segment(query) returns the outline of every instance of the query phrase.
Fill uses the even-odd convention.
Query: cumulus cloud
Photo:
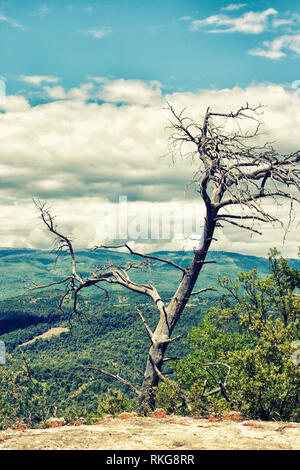
[[[89,82],[82,84],[67,91],[62,85],[52,86],[44,86],[43,90],[47,98],[54,100],[100,100],[109,103],[127,104],[147,106],[152,105],[160,105],[162,99],[161,86],[160,82],[154,80],[147,82],[135,79],[109,79],[102,77],[88,77]]]
[[[105,101],[115,103],[122,103],[144,105],[156,104],[161,102],[162,95],[161,92],[161,85],[158,81],[144,82],[140,80],[131,80],[120,79],[104,82],[102,88],[98,94],[98,98]]]
[[[42,84],[43,82],[50,83],[57,83],[59,80],[59,78],[53,76],[49,76],[33,75],[29,76],[23,75],[18,76],[19,80],[32,85],[38,86]]]
[[[263,44],[264,48],[257,48],[250,51],[250,55],[255,55],[265,57],[269,59],[279,59],[284,57],[287,55],[284,51],[291,51],[300,56],[300,34],[292,34],[290,35],[284,35],[274,39],[273,41],[264,41]]]
[[[250,55],[262,57],[273,60],[277,60],[287,56],[287,52],[293,52],[298,55],[300,52],[300,40],[299,31],[300,15],[289,11],[284,14],[279,16],[279,12],[272,7],[260,12],[249,11],[239,16],[233,15],[234,12],[246,6],[248,4],[231,4],[220,9],[228,13],[215,14],[203,19],[194,19],[187,17],[190,21],[190,31],[197,31],[202,30],[208,33],[239,33],[259,35],[265,32],[276,34],[278,36],[271,40],[263,42],[261,46],[252,49],[248,51]],[[278,31],[286,33],[279,36]]]
[[[29,102],[22,96],[17,96],[12,95],[8,96],[4,96],[0,101],[0,110],[4,111],[7,113],[16,113],[28,111],[31,109]]]
[[[75,87],[69,90],[65,90],[65,88],[59,85],[57,86],[44,86],[43,90],[47,98],[53,100],[64,100],[85,101],[90,98],[90,92],[93,88],[93,83],[86,83],[79,86],[80,87]]]
[[[267,105],[262,116],[267,134],[263,136],[263,140],[276,141],[274,145],[282,152],[294,151],[299,145],[300,107],[294,104],[292,92],[278,85],[264,84],[249,87],[218,90],[200,90],[194,93],[175,93],[163,96],[158,82],[145,83],[137,80],[104,80],[92,84],[89,82],[73,90],[58,89],[51,102],[33,106],[22,96],[8,96],[1,106],[0,130],[2,137],[0,153],[2,182],[0,190],[0,211],[3,229],[0,240],[2,246],[43,246],[48,242],[36,227],[38,223],[31,198],[35,197],[48,200],[67,232],[75,236],[80,247],[92,245],[98,237],[97,233],[101,207],[106,204],[112,215],[121,195],[127,196],[128,205],[141,204],[148,208],[150,204],[160,210],[171,202],[188,203],[196,194],[192,188],[185,194],[185,186],[191,179],[198,163],[179,158],[173,166],[170,156],[166,156],[168,133],[166,129],[171,115],[164,108],[167,100],[178,111],[186,107],[186,113],[197,120],[203,115],[208,105],[216,111],[229,112],[248,102],[255,107],[260,103]],[[249,244],[249,234],[227,227],[220,237],[215,249],[227,249],[246,252],[255,248],[256,253],[264,256],[266,252],[264,243],[274,245],[282,242],[282,230],[266,227],[264,233],[268,236]],[[162,246],[178,247],[179,242],[173,234],[169,240],[157,241],[155,247]],[[91,95],[106,98],[104,102],[91,101]],[[79,93],[87,95],[89,99],[78,99]],[[154,247],[152,240],[140,241],[135,243],[150,243]],[[284,217],[287,209],[284,205],[281,210]],[[171,211],[165,207],[165,218]],[[297,242],[290,233],[293,244]]]
[[[71,198],[66,201],[62,199],[48,200],[48,204],[61,232],[72,238],[75,250],[90,248],[101,243],[115,243],[129,241],[130,246],[145,253],[162,250],[168,251],[175,250],[185,250],[189,251],[196,247],[199,239],[199,233],[179,232],[178,227],[183,229],[184,219],[180,213],[180,209],[191,208],[199,210],[199,218],[201,222],[201,205],[192,200],[175,203],[132,203],[128,202],[127,233],[128,237],[119,237],[118,225],[120,221],[118,215],[120,207],[118,203],[108,202],[104,199],[99,197]],[[20,200],[14,202],[9,201],[1,201],[0,214],[3,222],[0,237],[0,246],[48,249],[53,248],[53,239],[46,230],[31,200]],[[216,231],[215,238],[211,250],[236,252],[258,256],[266,256],[271,247],[276,246],[284,255],[292,258],[296,258],[299,241],[296,230],[291,229],[284,243],[283,237],[284,233],[279,226],[266,225],[262,227],[263,236],[249,233],[228,225],[225,229]],[[277,213],[283,219],[287,218],[286,210],[283,206]],[[159,224],[159,237],[155,237],[157,224],[157,219]],[[141,226],[144,222],[146,229],[146,238]],[[151,233],[152,223],[154,227]],[[116,225],[115,235],[113,231]]]
[[[67,94],[62,86],[58,85],[59,86],[51,87],[44,87],[44,91],[45,91],[48,97],[54,100],[67,99]]]
[[[207,27],[211,28],[213,26],[218,27],[215,29],[208,29],[208,33],[228,33],[239,32],[249,34],[258,34],[263,32],[267,27],[269,17],[277,14],[278,12],[273,8],[269,8],[261,12],[255,12],[251,11],[245,13],[239,17],[233,17],[223,14],[213,15],[201,20],[195,20],[191,22],[191,30],[199,30],[200,28]]]

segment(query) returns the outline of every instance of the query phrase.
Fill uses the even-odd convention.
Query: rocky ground
[[[130,416],[126,415],[115,419],[108,417],[95,425],[60,426],[41,429],[19,429],[0,431],[0,450],[158,450],[300,450],[300,424],[296,423],[220,420],[213,421],[206,419],[166,416],[159,418]]]

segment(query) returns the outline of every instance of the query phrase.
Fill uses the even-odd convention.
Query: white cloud
[[[287,29],[291,31],[293,26],[297,28],[299,25],[300,19],[300,15],[296,13],[286,12],[288,13],[284,16],[286,17],[272,19],[273,20],[272,24],[274,28],[287,27],[289,27],[285,29]]]
[[[86,198],[71,198],[66,201],[62,199],[48,199],[48,204],[61,232],[66,234],[72,238],[75,250],[93,247],[102,243],[116,243],[115,239],[103,236],[106,226],[111,227],[116,222],[115,216],[118,212],[118,205],[114,203],[109,203],[100,197]],[[0,246],[51,249],[53,240],[47,232],[38,215],[32,200],[20,200],[16,203],[2,202],[0,208],[1,220],[4,221],[0,235]],[[212,243],[211,250],[235,252],[258,256],[266,256],[270,248],[276,246],[284,255],[292,258],[296,258],[299,241],[295,224],[291,229],[284,244],[283,239],[283,230],[278,226],[266,225],[262,227],[263,236],[252,234],[233,227],[228,224],[224,230],[217,229],[215,236],[217,240]],[[171,224],[170,233],[171,237],[164,240],[155,240],[139,238],[129,240],[130,246],[145,253],[161,250],[191,250],[196,246],[198,235],[185,238],[174,233],[174,228]],[[165,203],[155,203],[155,207],[160,215],[160,222],[168,218],[172,207]],[[129,234],[133,232],[134,224],[138,224],[139,219],[129,218]],[[128,202],[128,207],[133,215],[136,208],[136,204]],[[287,214],[283,206],[279,215],[284,220]],[[103,206],[107,212],[103,219]]]
[[[271,59],[279,59],[288,55],[283,50],[295,52],[296,54],[300,55],[300,34],[294,34],[292,35],[284,35],[274,39],[273,41],[264,41],[263,43],[264,49],[260,48],[254,49],[249,52],[251,55],[255,55],[265,57]]]
[[[89,91],[94,87],[90,82],[85,84],[81,84],[79,88],[75,87],[67,91],[61,86],[50,87],[48,86],[44,87],[43,89],[47,96],[49,98],[53,100],[65,100],[86,101],[89,97]]]
[[[90,80],[94,81],[101,84],[104,83],[106,83],[110,80],[106,77],[96,76],[89,76],[91,75],[87,76],[87,79]]]
[[[106,203],[111,214],[120,195],[127,195],[129,205],[143,201],[147,206],[154,203],[158,208],[170,201],[186,202],[193,197],[193,192],[184,193],[185,185],[191,178],[195,168],[189,161],[179,159],[173,167],[170,158],[161,158],[166,153],[168,133],[166,129],[170,118],[169,113],[163,109],[167,100],[178,110],[185,108],[188,115],[197,119],[204,113],[209,104],[215,111],[228,112],[247,102],[254,105],[267,104],[262,118],[270,132],[262,138],[272,141],[276,140],[274,145],[282,152],[293,151],[299,147],[300,106],[293,103],[293,95],[280,85],[264,84],[249,87],[218,90],[200,90],[194,93],[174,93],[162,97],[159,84],[155,82],[109,80],[95,85],[96,91],[89,82],[71,90],[57,90],[59,100],[31,107],[24,97],[10,95],[1,107],[5,112],[0,119],[1,148],[0,152],[2,183],[0,190],[0,198],[10,202],[0,204],[1,227],[0,246],[45,246],[47,241],[37,229],[39,223],[31,199],[37,197],[48,200],[64,230],[76,237],[76,244],[81,247],[95,244],[101,205]],[[213,249],[226,249],[265,256],[270,244],[280,246],[282,239],[282,229],[263,226],[264,236],[250,241],[248,233],[227,227]],[[76,95],[102,93],[106,94],[111,101],[102,104],[76,99]],[[295,256],[297,229],[290,234],[289,256]],[[169,249],[178,247],[178,239],[165,240]],[[284,218],[288,209],[283,205],[281,210]],[[118,106],[126,98],[128,105]]]
[[[266,50],[259,48],[255,48],[257,49],[250,50],[249,53],[250,55],[263,57],[274,60],[277,60],[281,58],[286,56],[286,54],[281,51],[270,48],[271,49]]]
[[[14,96],[10,95],[3,97],[0,101],[0,110],[2,110],[6,112],[7,113],[14,113],[25,112],[30,110],[30,105],[28,101],[22,96]]]
[[[62,86],[58,85],[60,86],[50,87],[48,86],[44,87],[44,90],[49,98],[56,100],[67,99],[67,94]]]
[[[270,8],[261,12],[255,12],[251,11],[246,13],[239,17],[233,17],[223,14],[214,15],[201,20],[195,20],[191,22],[191,30],[198,30],[204,27],[209,27],[216,26],[218,29],[209,29],[208,33],[226,33],[239,32],[249,34],[259,34],[266,30],[269,17],[277,14],[278,12],[274,8]]]
[[[50,13],[50,8],[48,6],[44,5],[43,5],[33,12],[33,15],[36,16],[43,17]]]
[[[7,23],[13,27],[18,28],[23,30],[28,29],[25,26],[19,23],[13,19],[5,16],[1,14],[0,15],[0,22],[4,22]]]
[[[220,8],[222,9],[220,10],[227,11],[235,11],[240,9],[248,5],[245,3],[240,3],[238,4],[229,4],[228,6]]]
[[[132,80],[118,79],[104,82],[102,87],[98,95],[98,98],[105,101],[115,103],[122,103],[144,105],[159,103],[162,97],[160,87],[161,89],[161,84],[157,81],[146,82],[139,80]]]
[[[32,76],[20,75],[18,78],[19,80],[32,85],[39,86],[44,82],[49,83],[57,83],[59,80],[59,78],[53,76],[49,76],[33,75]]]
[[[257,35],[267,31],[273,33],[277,30],[283,31],[288,34],[276,37],[270,41],[264,41],[262,46],[254,48],[249,51],[249,55],[264,57],[273,60],[277,60],[287,56],[287,51],[300,54],[299,26],[300,20],[300,15],[296,13],[286,12],[282,17],[278,17],[278,11],[273,8],[269,8],[259,12],[249,11],[240,16],[234,16],[227,14],[216,14],[200,20],[194,20],[190,21],[190,30],[193,31],[203,30],[209,33],[233,33],[237,32],[247,34],[253,34]],[[233,12],[247,5],[248,4],[231,4],[220,9],[224,11]]]
[[[290,19],[274,19],[272,23],[273,27],[277,28],[282,26],[291,25],[293,23],[293,19],[289,18]]]
[[[108,27],[104,27],[99,29],[94,29],[82,31],[82,33],[90,35],[96,39],[101,39],[112,33],[112,28]]]

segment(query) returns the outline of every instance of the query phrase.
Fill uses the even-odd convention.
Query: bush
[[[255,344],[254,348],[243,352],[239,351],[228,353],[228,361],[232,364],[231,392],[236,404],[244,415],[254,419],[271,420],[300,421],[300,373],[299,366],[292,361],[292,345],[294,338],[293,329],[290,325],[286,326],[282,320],[278,319],[274,321],[267,321],[261,329],[261,334],[255,338]]]
[[[45,384],[37,381],[30,375],[29,366],[28,362],[25,363],[24,367],[20,369],[16,367],[16,361],[12,357],[8,355],[6,365],[0,367],[0,430],[14,425],[17,421],[21,421],[29,427],[34,426],[47,418],[49,413],[49,407],[47,403],[47,390]]]
[[[97,413],[100,418],[108,414],[109,414],[114,416],[121,413],[125,411],[132,412],[135,408],[135,404],[133,400],[132,400],[122,392],[119,390],[110,390],[109,388],[108,392],[100,396],[99,400],[98,405]]]
[[[247,418],[266,420],[300,420],[300,373],[299,362],[293,359],[293,343],[300,339],[300,306],[299,297],[294,295],[294,290],[300,287],[300,271],[292,269],[276,250],[272,250],[269,257],[271,274],[264,279],[260,279],[256,270],[240,274],[235,282],[231,282],[229,278],[218,279],[226,293],[220,297],[217,306],[211,307],[208,314],[198,328],[193,328],[188,336],[188,343],[192,352],[176,365],[176,386],[170,382],[160,385],[157,392],[159,404],[170,410],[176,410],[181,401],[181,413],[198,414],[220,413],[232,409],[239,411]]]

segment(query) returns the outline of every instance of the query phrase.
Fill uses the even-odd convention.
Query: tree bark
[[[213,237],[216,221],[217,210],[213,207],[209,205],[207,211],[203,232],[203,236],[200,247],[194,251],[194,256],[190,266],[184,273],[181,281],[177,290],[173,296],[168,306],[161,311],[160,319],[154,332],[152,338],[152,343],[149,352],[147,361],[141,390],[140,403],[140,413],[144,414],[155,408],[155,388],[158,384],[166,350],[168,346],[175,338],[171,339],[172,333],[190,297],[203,265]]]

